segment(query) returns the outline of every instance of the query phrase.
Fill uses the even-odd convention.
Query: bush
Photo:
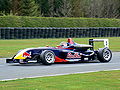
[[[0,16],[0,27],[120,27],[120,21],[119,19],[115,19],[99,18],[77,18],[61,17],[35,17],[19,16]]]

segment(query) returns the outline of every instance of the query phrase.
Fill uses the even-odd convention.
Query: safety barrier
[[[40,38],[70,38],[68,37],[74,38],[72,37],[76,38],[91,37],[120,37],[120,28],[114,27],[97,27],[91,28],[93,27],[87,28],[80,28],[82,27],[74,28],[64,28],[48,27],[43,28],[37,27],[32,28],[28,27],[1,27],[0,30],[0,39],[25,39]]]

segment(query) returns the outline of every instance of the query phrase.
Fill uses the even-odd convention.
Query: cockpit
[[[59,44],[59,46],[64,47],[68,47],[75,44],[70,37],[69,39],[68,37],[68,42],[64,42],[64,41]]]
[[[62,47],[67,47],[68,45],[68,43],[63,41],[64,42],[62,42],[58,45]]]
[[[63,48],[72,48],[78,51],[79,51],[82,50],[80,51],[84,50],[88,50],[86,49],[93,47],[91,45],[81,44],[76,43],[70,38],[68,38],[68,42],[64,42],[64,41],[60,43],[58,47]]]

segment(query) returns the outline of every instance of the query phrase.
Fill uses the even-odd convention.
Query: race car
[[[89,39],[89,45],[85,44],[80,44],[76,43],[70,38],[68,38],[67,42],[61,42],[59,46],[55,47],[51,47],[47,46],[45,47],[29,48],[18,51],[19,52],[15,55],[14,55],[12,59],[6,59],[6,63],[17,63],[24,64],[33,62],[45,64],[43,65],[50,65],[56,62],[73,62],[84,61],[99,60],[101,62],[108,62],[110,61],[112,57],[112,53],[110,49],[109,48],[109,43],[108,39]],[[94,42],[104,42],[104,47],[102,48],[97,49],[99,50],[94,50]]]

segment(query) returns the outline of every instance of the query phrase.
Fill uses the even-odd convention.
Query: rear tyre
[[[100,48],[98,51],[98,55],[97,56],[99,61],[102,62],[109,62],[110,61],[112,57],[112,53],[110,49],[106,48]]]
[[[47,50],[46,50],[42,52],[40,56],[42,64],[47,65],[52,65],[50,64],[54,63],[55,59],[55,55],[53,51]]]

